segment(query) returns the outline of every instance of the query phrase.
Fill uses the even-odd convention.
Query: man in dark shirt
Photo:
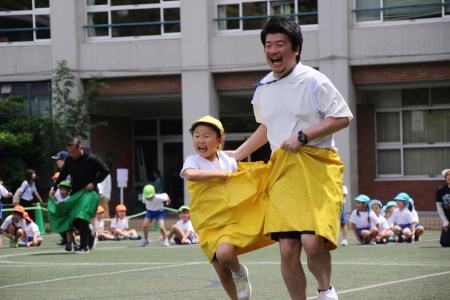
[[[102,182],[109,174],[109,170],[105,163],[100,160],[97,156],[91,153],[90,149],[84,148],[81,142],[78,138],[73,138],[66,143],[66,149],[69,155],[66,159],[63,167],[58,178],[55,182],[52,192],[54,194],[58,187],[59,183],[70,175],[71,181],[71,194],[74,194],[83,189],[90,191],[95,190],[98,183]],[[73,226],[79,231],[80,237],[80,246],[74,250],[78,253],[87,253],[95,245],[95,231],[91,230],[88,221],[77,217],[73,222]]]
[[[450,227],[449,223],[450,217],[450,169],[443,169],[442,174],[446,180],[446,184],[439,187],[436,193],[436,201],[437,211],[442,221],[442,230],[441,235],[440,242],[443,247],[450,247],[450,232],[449,227]]]

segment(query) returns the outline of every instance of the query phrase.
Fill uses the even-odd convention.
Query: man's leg
[[[324,246],[324,238],[320,236],[315,235],[303,234],[301,238],[302,245],[305,250],[307,257],[307,261],[309,270],[315,277],[318,283],[318,290],[326,290],[330,288],[331,284],[331,257],[330,253]]]
[[[295,300],[300,299],[306,299],[306,279],[304,271],[300,261],[300,256],[302,248],[301,243],[299,239],[294,239],[280,238],[279,240],[281,260],[281,272],[286,286],[290,295],[291,299]]]
[[[79,231],[80,241],[80,247],[83,249],[88,249],[88,247],[90,239],[91,231],[89,227],[89,223],[86,221],[82,219],[77,218],[74,222],[74,227]]]

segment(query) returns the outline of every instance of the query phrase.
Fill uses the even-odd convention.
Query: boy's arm
[[[189,168],[191,169],[185,169],[184,174],[185,178],[189,181],[202,181],[215,178],[223,179],[227,179],[228,177],[228,172],[225,170],[202,170]]]

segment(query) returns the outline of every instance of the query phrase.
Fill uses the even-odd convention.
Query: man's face
[[[287,35],[283,33],[277,33],[273,34],[267,34],[266,38],[265,47],[265,55],[268,66],[273,70],[275,78],[279,78],[290,72],[293,67],[297,64],[296,58],[299,53],[299,49],[292,50],[292,45]]]
[[[66,149],[70,157],[76,160],[77,159],[82,156],[83,152],[83,148],[81,144],[77,149],[77,146],[73,145],[74,146],[67,146]]]

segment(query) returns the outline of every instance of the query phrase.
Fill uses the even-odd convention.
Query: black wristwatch
[[[298,134],[298,141],[305,145],[306,144],[308,143],[308,139],[307,135],[302,132],[304,131],[299,131]]]

